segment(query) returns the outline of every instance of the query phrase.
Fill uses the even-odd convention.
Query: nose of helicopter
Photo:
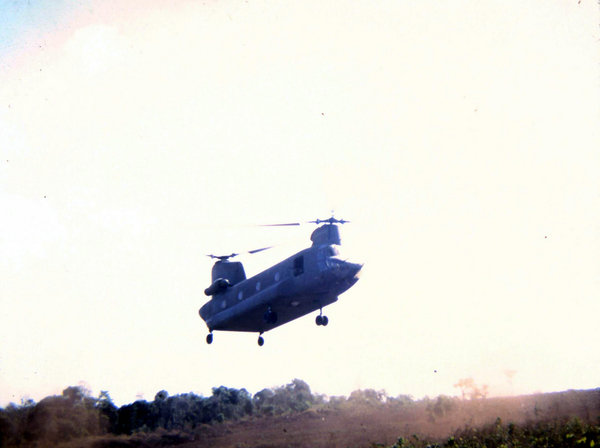
[[[335,264],[333,270],[334,275],[340,280],[345,281],[356,281],[360,278],[361,270],[364,264],[350,263],[352,262],[343,261]]]
[[[360,278],[362,270],[363,264],[353,263],[347,263],[348,267],[348,277],[350,278],[354,278],[357,280]]]

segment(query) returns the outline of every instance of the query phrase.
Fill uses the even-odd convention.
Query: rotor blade
[[[233,253],[229,255],[218,255],[208,254],[207,256],[211,258],[212,259],[218,259],[222,261],[227,259],[232,258],[238,255],[240,255],[236,253]]]
[[[239,255],[248,254],[253,254],[267,250],[274,247],[275,246],[268,246],[270,247],[266,247],[249,251],[240,253],[233,253],[229,255],[214,255],[212,254],[206,255],[212,259],[217,259],[221,261],[224,261],[235,257]]]
[[[270,247],[266,247],[249,251],[246,253],[250,254],[253,254],[270,249],[271,248],[275,246],[268,246]]]
[[[283,223],[281,224],[269,224],[259,225],[259,227],[268,227],[285,226],[298,226],[302,224],[298,223]]]
[[[351,222],[343,219],[337,219],[333,217],[324,220],[318,219],[314,221],[310,221],[310,223],[321,224],[326,224],[324,223],[333,224],[342,224],[349,223]]]

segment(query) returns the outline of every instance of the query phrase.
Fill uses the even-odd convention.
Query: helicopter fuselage
[[[206,290],[212,294],[211,300],[204,305],[199,312],[211,332],[215,330],[263,333],[338,301],[338,296],[354,285],[359,278],[362,265],[346,261],[340,258],[336,244],[316,244],[301,251],[281,262],[246,280],[242,269],[242,277],[237,279],[221,278],[213,278],[213,285]],[[216,267],[220,270],[234,264],[226,259],[216,263],[213,269],[213,277]]]

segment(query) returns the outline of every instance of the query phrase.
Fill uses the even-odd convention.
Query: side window
[[[298,276],[302,274],[304,271],[304,258],[305,257],[302,256],[295,258],[293,264],[293,272],[294,276]]]

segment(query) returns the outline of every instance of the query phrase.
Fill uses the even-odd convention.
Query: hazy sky
[[[0,406],[27,396],[37,400],[85,380],[94,391],[108,390],[119,405],[135,400],[136,394],[152,400],[157,391],[210,393],[211,386],[246,387],[251,393],[302,378],[317,392],[337,396],[362,387],[418,396],[460,393],[453,385],[466,376],[489,386],[492,395],[600,387],[600,176],[600,19],[596,0],[350,1],[278,1],[132,2],[84,0],[76,4],[49,0],[0,4]],[[317,328],[311,315],[265,334],[265,347],[258,348],[255,334],[216,332],[213,345],[205,344],[206,326],[198,315],[213,264],[204,254],[239,252],[278,243],[277,249],[242,259],[250,276],[308,245],[311,228],[254,228],[254,224],[327,218],[334,208],[337,217],[353,221],[342,229],[343,249],[352,261],[365,263],[362,279],[327,310],[330,326]]]

